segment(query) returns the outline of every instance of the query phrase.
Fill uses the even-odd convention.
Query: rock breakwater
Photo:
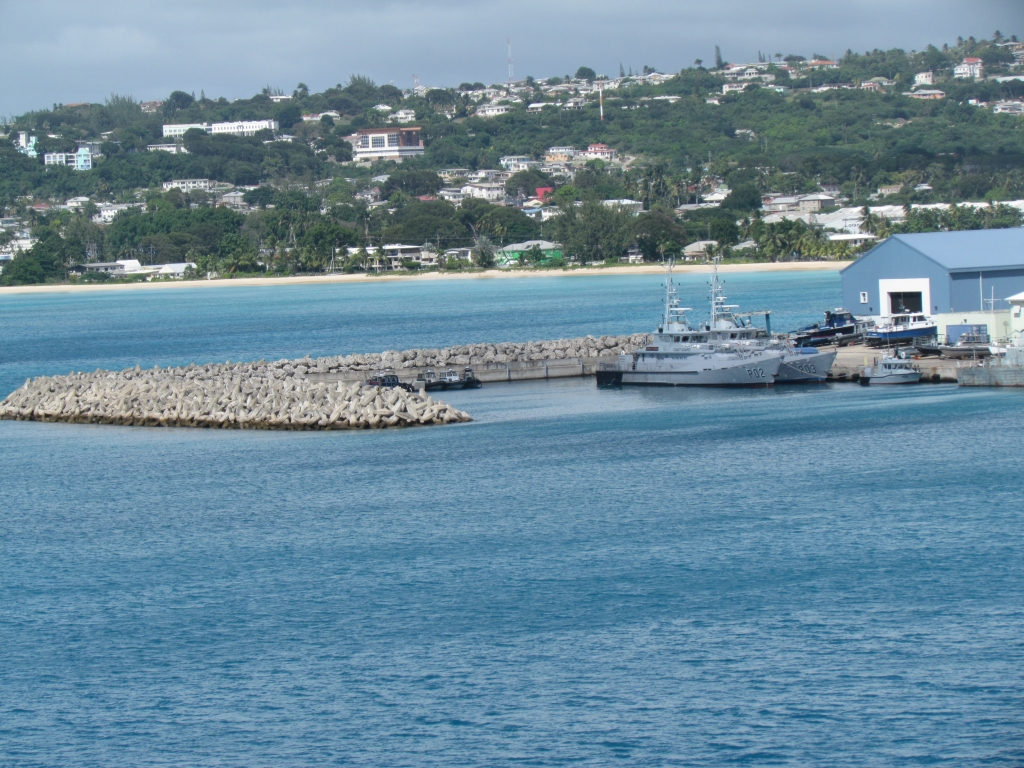
[[[182,368],[83,373],[32,379],[0,402],[0,418],[5,419],[146,426],[310,430],[384,428],[472,421],[468,414],[422,393],[409,393],[402,389],[311,382],[262,362],[252,364],[189,366]]]
[[[361,373],[373,373],[382,368],[392,368],[396,370],[432,367],[439,368],[495,363],[527,362],[579,358],[594,358],[605,355],[628,354],[647,344],[648,337],[646,333],[620,336],[583,337],[543,341],[484,343],[438,348],[430,348],[318,358],[306,358],[272,364],[289,373],[294,372],[301,376],[310,373],[353,373],[357,379]]]
[[[381,369],[392,368],[399,374],[415,369],[597,358],[632,352],[648,343],[645,333],[628,336],[585,337],[531,342],[505,342],[328,357],[250,363],[193,365],[175,368],[131,369],[35,378],[0,402],[0,419],[6,419],[130,425],[303,430],[380,428],[471,421],[470,415],[422,393],[367,386],[361,381]],[[310,374],[336,374],[347,383],[318,381]]]

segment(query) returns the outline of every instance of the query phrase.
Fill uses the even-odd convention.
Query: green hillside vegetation
[[[776,83],[792,89],[784,95],[759,87],[721,97],[721,72],[695,65],[660,85],[634,85],[605,92],[605,118],[602,122],[595,102],[579,112],[551,108],[529,115],[524,104],[547,99],[537,84],[509,114],[492,119],[475,118],[467,92],[481,83],[410,96],[360,76],[316,94],[300,83],[289,100],[274,103],[270,87],[254,97],[230,102],[175,91],[156,114],[145,113],[132,97],[112,96],[105,103],[35,111],[16,118],[7,129],[37,135],[40,158],[30,159],[0,139],[0,205],[11,214],[27,213],[29,202],[87,195],[98,201],[134,202],[143,188],[147,209],[121,213],[110,227],[95,227],[85,213],[34,214],[39,246],[18,260],[35,262],[4,270],[3,280],[60,279],[89,252],[103,258],[139,257],[156,262],[189,260],[220,274],[313,272],[324,269],[338,248],[348,269],[360,269],[366,259],[348,259],[346,249],[392,242],[431,243],[440,250],[541,238],[563,241],[569,255],[585,262],[619,258],[632,242],[650,259],[659,259],[698,239],[713,239],[728,247],[748,238],[761,243],[758,258],[841,257],[849,254],[800,222],[765,225],[758,216],[761,192],[815,192],[820,184],[835,184],[860,207],[881,184],[902,184],[902,191],[885,202],[910,203],[1007,200],[1024,197],[1024,119],[968,104],[1024,97],[1024,82],[954,81],[951,67],[968,54],[982,57],[989,73],[1009,72],[1013,59],[998,36],[908,54],[901,50],[845,53],[836,69],[817,70],[792,80],[774,55]],[[584,146],[601,141],[634,158],[625,170],[593,161],[567,185],[533,170],[509,180],[508,191],[529,193],[538,186],[555,186],[554,200],[566,213],[542,225],[513,209],[473,201],[458,209],[429,197],[442,186],[436,171],[445,167],[496,168],[502,155],[542,157],[550,145]],[[402,164],[341,165],[352,158],[347,137],[357,128],[384,124],[378,104],[414,109],[426,143],[426,154]],[[274,141],[270,134],[241,138],[190,131],[182,141],[190,154],[146,152],[146,144],[163,143],[162,124],[275,118],[294,141]],[[258,209],[247,215],[210,208],[205,194],[159,193],[162,181],[200,177],[240,186],[265,185],[245,196]],[[103,141],[103,157],[87,172],[43,166],[43,151],[73,151],[77,140]],[[908,220],[906,226],[1010,226],[1021,220],[1008,209],[996,207],[976,220]],[[672,208],[698,199],[719,178],[734,191],[722,208],[676,216]],[[926,102],[904,96],[916,71],[934,70],[948,98]],[[827,83],[856,83],[881,76],[897,82],[887,93],[852,90],[810,91]],[[370,210],[354,196],[378,174],[391,174],[381,187],[389,205]],[[647,213],[635,219],[598,203],[619,197],[642,201]],[[306,122],[300,116],[330,110],[341,116]],[[666,94],[681,97],[676,103],[653,99]]]

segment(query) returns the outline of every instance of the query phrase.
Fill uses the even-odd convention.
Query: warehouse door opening
[[[921,313],[923,309],[922,294],[919,290],[918,292],[889,292],[891,314]]]

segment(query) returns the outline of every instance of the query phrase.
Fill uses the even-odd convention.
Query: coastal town
[[[698,62],[677,76],[646,67],[610,78],[584,66],[573,76],[508,81],[498,86],[467,82],[452,90],[416,83],[405,91],[356,78],[335,97],[267,89],[250,103],[271,116],[231,120],[166,120],[166,116],[202,113],[207,102],[224,114],[232,105],[176,93],[166,100],[121,103],[160,134],[150,141],[117,127],[77,140],[67,131],[42,134],[15,120],[5,136],[18,155],[42,166],[43,175],[70,174],[51,194],[19,194],[4,205],[0,235],[0,280],[17,280],[6,266],[32,253],[39,241],[37,222],[81,217],[97,228],[51,279],[175,279],[279,271],[281,261],[289,273],[359,269],[371,273],[493,267],[507,269],[656,261],[701,261],[713,253],[730,260],[850,259],[872,247],[877,240],[928,221],[956,227],[1014,225],[1024,220],[1024,189],[1010,173],[1001,191],[942,189],[934,161],[927,171],[844,172],[793,173],[777,166],[743,168],[769,157],[777,130],[729,118],[721,139],[704,159],[687,154],[673,179],[666,176],[662,161],[634,141],[616,142],[606,128],[630,125],[639,109],[647,119],[717,121],[716,110],[736,109],[747,99],[776,98],[779,108],[810,115],[851,97],[861,110],[883,107],[895,117],[873,117],[865,138],[911,136],[917,119],[901,103],[945,101],[951,89],[985,96],[961,101],[963,107],[1014,122],[1024,114],[1024,43],[1000,36],[985,47],[985,57],[942,53],[949,65],[887,77],[855,77],[852,60],[763,53],[752,63]],[[205,249],[165,248],[160,241],[126,242],[113,249],[106,234],[120,218],[152,212],[158,198],[193,209],[222,208],[249,218],[279,207],[275,194],[301,193],[308,209],[343,226],[327,253],[321,242],[318,259],[304,258],[295,230],[250,241],[251,256],[242,270],[194,257]],[[491,143],[519,120],[550,121],[593,140],[532,147],[529,152],[494,154],[463,167],[443,164],[446,136],[457,126],[469,141],[482,130]],[[237,172],[204,178],[169,175],[224,151],[240,158],[254,153],[317,164],[317,176],[273,175],[244,182]],[[58,188],[72,189],[76,178],[102,177],[143,157],[163,179],[151,186],[87,184],[95,192],[59,196]],[[412,227],[387,226],[417,205],[435,217],[440,204],[449,206],[441,217],[461,224]],[[602,228],[616,228],[617,236],[589,244],[571,236],[569,219],[587,219],[593,227],[605,210]],[[461,212],[483,205],[507,210],[500,222],[481,228]],[[65,104],[59,113],[93,114],[89,104]],[[907,62],[936,60],[937,48],[907,56]],[[832,129],[843,147],[852,143],[847,124]],[[362,93],[366,109],[354,108],[348,93]],[[700,83],[687,92],[680,83]],[[962,174],[970,163],[949,170]]]

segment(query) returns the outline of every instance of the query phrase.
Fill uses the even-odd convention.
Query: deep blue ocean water
[[[837,385],[754,391],[635,389],[599,392],[590,378],[500,385],[444,396],[477,420],[453,427],[377,432],[286,433],[154,429],[0,422],[0,765],[89,765],[1020,765],[1024,760],[1024,572],[1020,462],[1014,436],[1024,420],[1024,392],[933,386],[878,388]],[[5,393],[33,375],[126,366],[266,358],[651,330],[660,312],[659,278],[635,276],[0,296],[0,389]],[[836,274],[729,275],[728,294],[746,309],[772,308],[775,328],[792,328],[840,301]],[[682,298],[703,313],[707,280],[684,275]]]

